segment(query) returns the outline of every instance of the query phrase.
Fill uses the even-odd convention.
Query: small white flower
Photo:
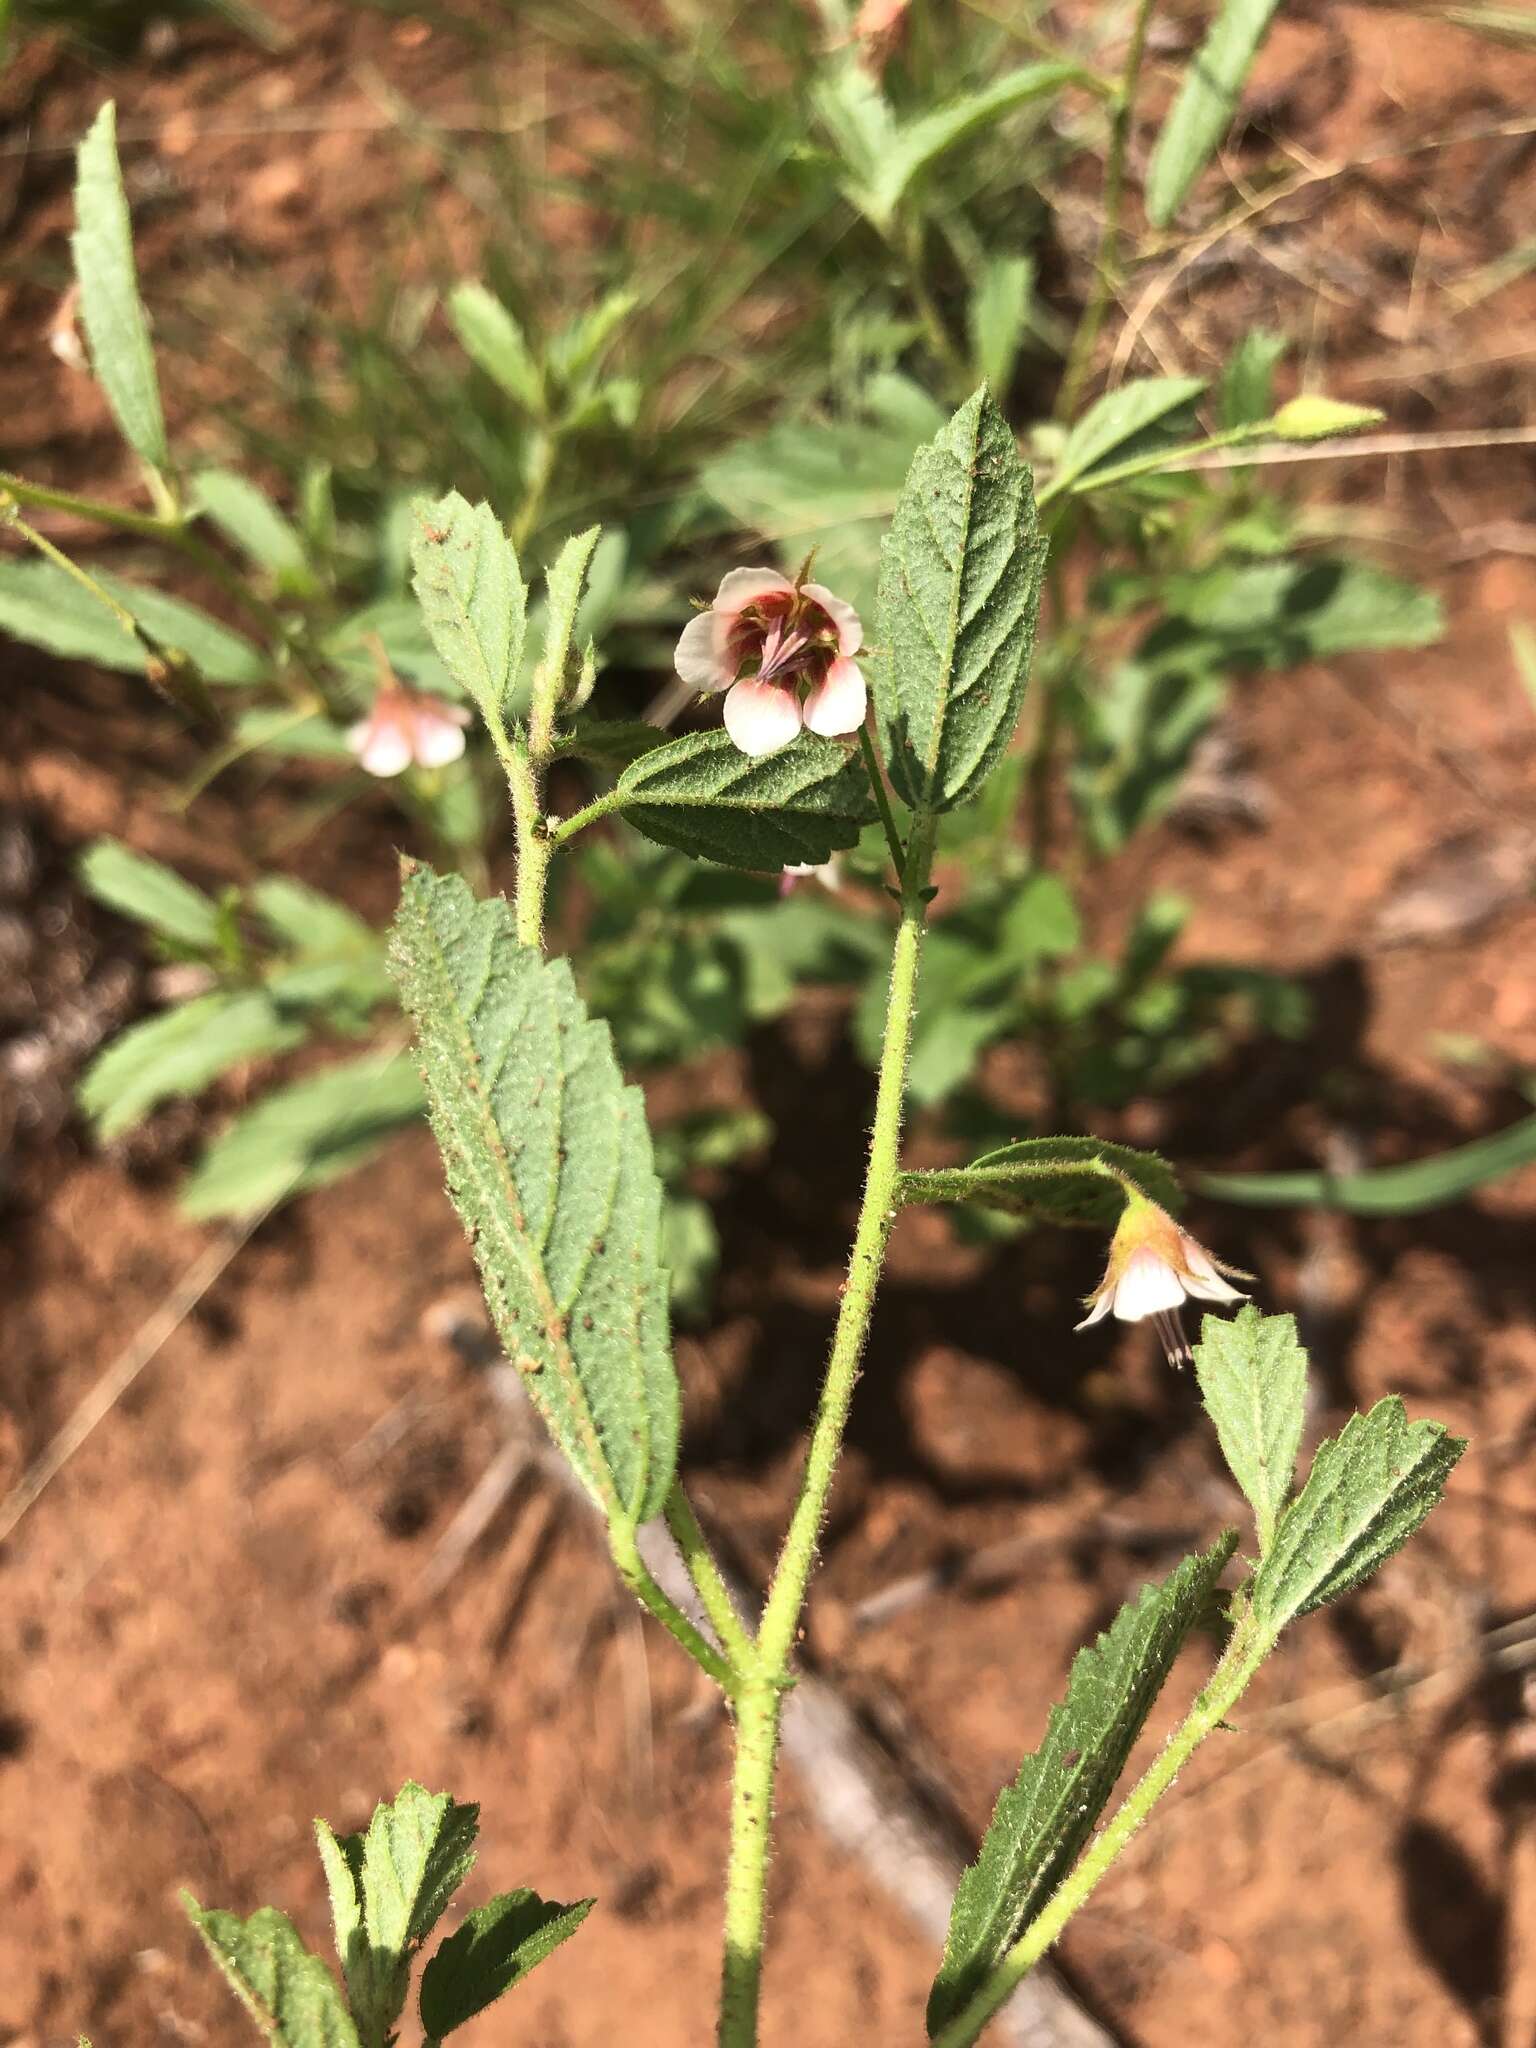
[[[779,888],[780,897],[788,897],[802,881],[813,879],[829,892],[838,893],[842,886],[841,864],[836,854],[822,864],[788,864],[781,870]]]
[[[1244,1291],[1231,1285],[1224,1274],[1241,1280],[1252,1277],[1215,1259],[1162,1208],[1136,1192],[1128,1192],[1126,1205],[1112,1240],[1104,1279],[1088,1299],[1089,1313],[1075,1328],[1084,1329],[1111,1313],[1124,1322],[1151,1319],[1171,1365],[1189,1364],[1191,1355],[1178,1312],[1187,1298],[1225,1304],[1246,1298]]]
[[[348,729],[345,743],[368,774],[390,779],[411,766],[442,767],[459,758],[465,752],[465,728],[471,720],[468,711],[432,695],[412,691],[395,682],[379,687],[369,716]]]

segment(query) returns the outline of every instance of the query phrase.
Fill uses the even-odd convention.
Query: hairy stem
[[[675,1481],[664,1507],[665,1518],[705,1612],[731,1665],[739,1672],[749,1669],[756,1655],[748,1630],[738,1615],[723,1576],[680,1481]]]
[[[784,1692],[792,1681],[792,1654],[866,1340],[889,1235],[898,1206],[899,1148],[934,831],[932,820],[917,821],[902,883],[902,913],[895,940],[866,1181],[840,1309],[795,1508],[764,1608],[752,1673],[737,1698],[737,1742],[732,1787],[719,2048],[753,2048],[756,2042],[774,1773]]]
[[[1120,285],[1120,237],[1127,154],[1148,29],[1156,0],[1138,0],[1120,83],[1112,106],[1103,187],[1104,218],[1095,264],[1095,279],[1090,297],[1073,338],[1056,405],[1056,417],[1069,420],[1076,411],[1110,303]]]
[[[1052,1897],[1002,1959],[976,1996],[930,2043],[930,2048],[968,2048],[1026,1975],[1057,1940],[1073,1916],[1085,1904],[1203,1740],[1225,1720],[1273,1645],[1272,1638],[1261,1636],[1246,1615],[1239,1622],[1213,1675],[1176,1731]]]
[[[738,1689],[738,1676],[728,1661],[722,1657],[658,1584],[640,1556],[633,1530],[610,1523],[610,1548],[621,1577],[645,1607],[663,1625],[693,1661],[731,1697]]]

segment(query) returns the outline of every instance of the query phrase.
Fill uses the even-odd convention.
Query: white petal
[[[1082,1330],[1098,1322],[1109,1313],[1111,1302],[1109,1292],[1098,1294],[1087,1316],[1074,1327],[1075,1330]]]
[[[830,664],[823,682],[810,692],[805,701],[803,715],[806,728],[828,738],[857,732],[865,720],[867,698],[864,679],[858,665],[845,657],[839,657]]]
[[[1132,1321],[1178,1307],[1185,1298],[1185,1287],[1177,1273],[1151,1250],[1142,1247],[1131,1255],[1113,1291],[1114,1313],[1119,1320]]]
[[[747,756],[758,757],[773,753],[796,738],[801,726],[801,711],[793,691],[746,677],[735,683],[725,698],[724,725],[732,740]]]
[[[840,654],[846,656],[857,654],[862,644],[863,630],[859,616],[850,604],[834,595],[826,586],[809,582],[801,586],[803,593],[821,606],[837,628]]]
[[[424,767],[441,767],[458,759],[464,754],[466,741],[463,726],[453,718],[433,710],[427,711],[419,709],[414,714],[413,752],[416,763]]]
[[[374,776],[387,779],[398,775],[411,765],[412,752],[409,738],[402,726],[394,720],[371,719],[352,729],[347,739],[364,770]]]
[[[1232,1286],[1220,1276],[1213,1262],[1203,1248],[1186,1233],[1181,1233],[1181,1245],[1187,1277],[1185,1283],[1187,1294],[1198,1299],[1224,1303],[1248,1298],[1245,1291]]]
[[[794,587],[789,578],[769,568],[735,568],[723,578],[711,607],[714,612],[734,616],[751,603],[767,596],[791,594]]]
[[[725,649],[730,623],[717,612],[698,613],[684,628],[675,650],[674,665],[679,677],[695,689],[717,691],[729,687],[735,677]]]

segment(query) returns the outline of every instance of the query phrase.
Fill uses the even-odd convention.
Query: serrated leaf
[[[1270,1551],[1279,1517],[1289,1494],[1305,1416],[1307,1355],[1297,1340],[1295,1320],[1290,1315],[1263,1316],[1250,1303],[1231,1320],[1207,1315],[1193,1355],[1197,1382],[1228,1465],[1255,1512],[1261,1555]]]
[[[307,1951],[289,1919],[274,1908],[262,1908],[245,1920],[231,1912],[203,1909],[189,1893],[181,1893],[182,1905],[234,1991],[276,2048],[360,2048],[359,2037],[336,1982],[323,1963]]]
[[[1371,1574],[1407,1541],[1441,1497],[1448,1477],[1467,1445],[1435,1420],[1408,1421],[1400,1396],[1382,1398],[1366,1415],[1354,1414],[1339,1435],[1318,1447],[1305,1487],[1282,1516],[1272,1547],[1253,1582],[1252,1609],[1259,1627],[1274,1635],[1290,1620],[1342,1595]]]
[[[1226,0],[1197,51],[1189,58],[1180,92],[1155,144],[1148,171],[1145,196],[1147,215],[1155,227],[1168,227],[1194,183],[1219,146],[1231,122],[1241,90],[1280,0]]]
[[[955,145],[1024,103],[1047,96],[1084,77],[1081,67],[1067,61],[1047,60],[1019,67],[986,85],[897,128],[874,158],[867,181],[850,188],[849,196],[882,231],[894,221],[909,187]]]
[[[193,492],[195,504],[250,560],[289,588],[309,588],[312,584],[304,541],[299,532],[259,486],[243,475],[227,469],[209,469],[198,474]]]
[[[1157,1155],[1103,1140],[1074,1136],[1051,1136],[1017,1141],[984,1154],[967,1166],[904,1172],[901,1184],[905,1200],[971,1204],[1060,1224],[1113,1229],[1125,1204],[1125,1181],[1173,1214],[1182,1207],[1183,1197],[1171,1167]]]
[[[279,1053],[303,1042],[305,1026],[282,1013],[269,995],[261,990],[215,991],[138,1023],[118,1035],[91,1063],[76,1090],[80,1108],[94,1121],[96,1138],[107,1143],[135,1126],[162,1101],[197,1094],[220,1075],[246,1060]]]
[[[953,1905],[944,1955],[929,1998],[926,2023],[931,2038],[962,2010],[1069,1869],[1091,1834],[1183,1643],[1202,1615],[1237,1539],[1230,1530],[1206,1554],[1185,1559],[1168,1578],[1123,1607],[1108,1630],[1074,1658],[1064,1703],[1052,1708],[1044,1740],[1001,1794],[977,1860],[962,1876]]]
[[[472,2018],[522,1980],[578,1929],[596,1901],[589,1898],[569,1905],[542,1899],[529,1888],[499,1895],[468,1914],[460,1927],[442,1943],[423,1971],[419,2002],[422,2026],[429,2039],[439,2040]]]
[[[805,734],[774,755],[754,759],[743,754],[725,732],[719,729],[687,735],[643,754],[622,771],[615,790],[629,822],[658,842],[725,865],[751,870],[776,870],[787,865],[824,863],[835,850],[853,846],[876,812],[867,773],[858,755],[832,741]]]
[[[163,863],[138,853],[120,842],[105,837],[93,843],[79,859],[77,871],[82,885],[94,899],[184,947],[201,951],[215,947],[219,939],[219,910],[215,901]]]
[[[556,736],[554,751],[556,755],[585,759],[611,767],[622,767],[644,754],[670,743],[666,731],[642,720],[606,720],[583,718]]]
[[[384,1140],[417,1119],[426,1105],[420,1081],[406,1057],[369,1055],[339,1063],[271,1093],[232,1124],[206,1151],[180,1191],[180,1207],[194,1220],[254,1214],[270,1203],[325,1184],[367,1161]]]
[[[918,811],[945,811],[972,794],[1010,742],[1021,707],[1032,653],[1044,553],[1038,534],[1030,471],[1019,458],[1012,434],[988,393],[982,388],[913,460],[881,553],[878,642],[882,651],[871,663],[876,709],[891,779],[899,795]]]
[[[1061,492],[1112,458],[1125,459],[1133,452],[1140,453],[1143,437],[1189,407],[1206,388],[1203,379],[1170,376],[1133,380],[1099,397],[1071,428],[1051,478],[1051,490]]]
[[[461,283],[449,293],[446,304],[448,317],[459,340],[471,360],[532,416],[539,417],[544,407],[543,377],[521,328],[509,309],[491,291],[476,283]]]
[[[351,1958],[362,1955],[364,1944],[361,1891],[363,1836],[356,1833],[338,1836],[323,1818],[315,1818],[314,1831],[326,1879],[331,1911],[335,1951],[350,1984]]]
[[[471,505],[456,491],[434,504],[418,503],[411,545],[414,588],[436,650],[453,677],[490,721],[503,719],[520,670],[526,619],[526,594],[515,550],[488,504]]]
[[[169,456],[153,353],[137,282],[129,214],[117,153],[115,104],[109,100],[102,106],[78,150],[72,251],[82,320],[89,341],[92,366],[127,442],[144,460],[158,469],[168,466]]]
[[[144,669],[145,647],[115,616],[52,561],[0,560],[0,631],[66,659],[89,661],[117,670],[136,674]],[[249,642],[193,606],[94,567],[90,574],[163,646],[184,652],[208,682],[229,684],[258,683],[269,673],[265,656]]]
[[[607,1026],[589,1019],[565,961],[547,962],[517,942],[511,909],[502,898],[477,903],[464,881],[418,868],[408,875],[394,927],[390,961],[404,1005],[415,1022],[432,1115],[454,1202],[471,1237],[497,1332],[567,1458],[612,1521],[634,1524],[659,1512],[671,1484],[677,1456],[679,1389],[668,1341],[667,1286],[659,1255],[660,1191],[641,1094],[622,1082]]]
[[[379,1803],[364,1835],[326,1842],[316,1825],[331,1891],[334,1917],[339,1893],[338,1938],[343,1920],[347,1929],[343,1961],[352,2008],[364,2048],[386,2048],[405,2003],[414,1959],[474,1861],[479,1809],[408,1781],[394,1801]],[[347,1907],[345,1881],[350,1877],[354,1886],[355,1914]]]

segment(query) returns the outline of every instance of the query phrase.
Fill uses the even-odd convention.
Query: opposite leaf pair
[[[329,1887],[337,1951],[344,1967],[345,1997],[325,1963],[307,1951],[291,1922],[278,1910],[264,1907],[245,1921],[233,1913],[204,1909],[183,1893],[185,1909],[238,1996],[278,2048],[387,2048],[404,2011],[413,1963],[474,1861],[479,1809],[408,1782],[395,1801],[378,1805],[366,1833],[338,1837],[322,1819],[314,1824]],[[594,1901],[563,1905],[520,1890],[499,1895],[471,1912],[428,1961],[420,1985],[419,2013],[428,2042],[438,2042],[512,1988],[581,1925]]]

